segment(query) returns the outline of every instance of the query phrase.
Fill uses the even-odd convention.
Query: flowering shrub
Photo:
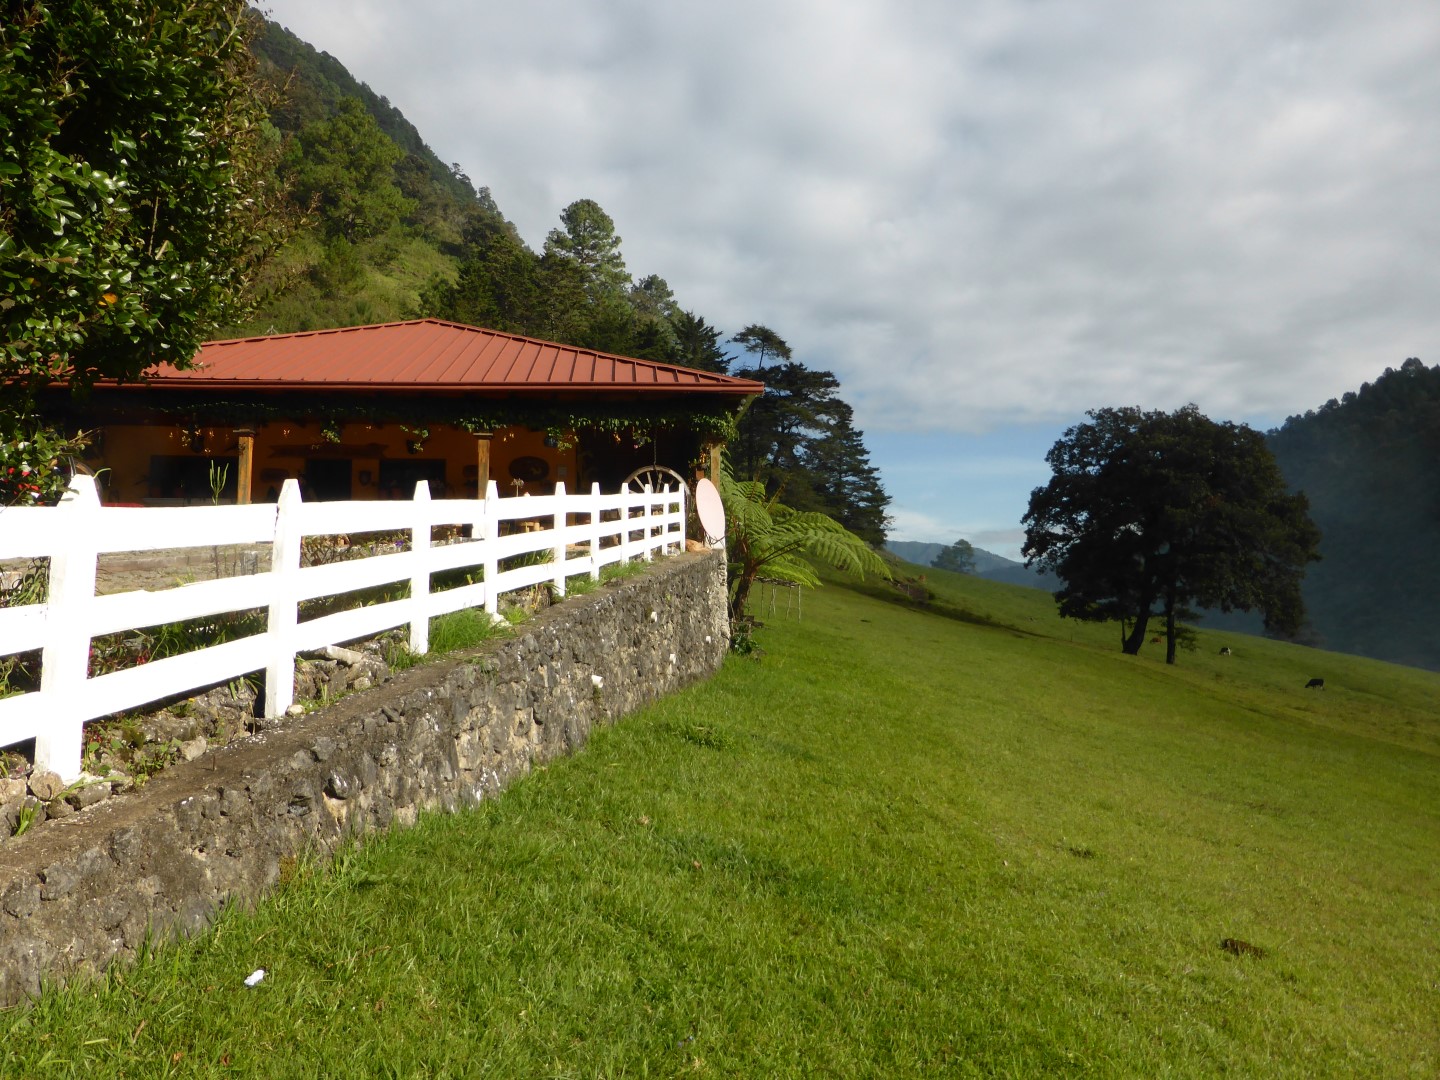
[[[14,417],[0,414],[0,507],[23,505],[54,505],[67,487],[70,477],[68,461],[80,453],[85,443],[84,435],[67,436],[61,432],[44,427],[36,418],[26,416]]]

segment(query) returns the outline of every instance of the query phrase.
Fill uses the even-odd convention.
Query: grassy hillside
[[[1440,869],[1440,676],[1256,639],[1209,634],[1177,667],[1120,655],[1110,629],[1058,622],[1046,594],[927,570],[936,598],[919,611],[882,586],[831,587],[806,597],[803,622],[770,613],[767,593],[755,596],[763,658],[733,658],[715,679],[602,733],[585,754],[555,765],[473,812],[436,818],[347,854],[332,870],[304,869],[255,914],[228,913],[215,932],[97,986],[58,993],[5,1019],[0,1074],[61,1076],[102,1073],[540,1076],[1434,1076],[1440,1069]],[[270,972],[254,991],[240,983],[257,966]],[[1312,675],[1327,679],[1325,692],[1301,689]]]

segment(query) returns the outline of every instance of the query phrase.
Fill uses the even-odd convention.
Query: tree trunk
[[[1147,606],[1137,615],[1132,631],[1122,644],[1122,652],[1127,655],[1138,655],[1139,651],[1145,640],[1150,613]]]
[[[742,571],[737,579],[735,594],[730,604],[730,615],[732,622],[739,619],[745,612],[749,592],[755,576],[753,572]]]
[[[1167,597],[1166,612],[1166,633],[1167,637],[1166,656],[1166,665],[1174,665],[1176,656],[1176,634],[1175,611],[1175,599],[1172,595]]]

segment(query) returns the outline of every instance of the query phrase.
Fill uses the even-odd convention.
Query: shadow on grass
[[[860,594],[913,611],[919,611],[966,624],[992,629],[1007,631],[1023,637],[1041,637],[1045,635],[955,604],[935,595],[920,598],[900,590],[895,584],[889,583],[851,580],[841,583],[843,587]]]

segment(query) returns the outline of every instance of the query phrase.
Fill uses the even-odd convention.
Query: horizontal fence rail
[[[296,480],[287,480],[276,504],[163,508],[103,507],[91,477],[78,475],[58,507],[12,508],[0,513],[0,560],[50,558],[48,594],[42,602],[0,608],[0,657],[40,652],[39,689],[0,698],[0,749],[34,739],[36,770],[53,770],[69,781],[81,773],[85,722],[261,671],[265,673],[264,715],[278,717],[293,704],[296,655],[405,626],[411,651],[428,652],[429,619],[465,608],[481,608],[496,618],[501,595],[547,583],[563,597],[567,578],[582,574],[598,580],[603,566],[685,550],[686,489],[602,494],[567,494],[561,483],[553,495],[501,498],[493,481],[482,499],[432,499],[423,480],[410,501],[305,503]],[[151,590],[95,595],[98,559],[103,554],[238,544],[270,544],[270,570]],[[263,613],[264,629],[244,637],[104,674],[90,675],[91,641],[106,635],[241,612]],[[400,542],[338,561],[302,566],[302,550],[308,537],[336,538],[365,533],[396,534]],[[403,596],[301,620],[302,604],[388,586]],[[464,583],[435,592],[432,575],[463,576]]]

